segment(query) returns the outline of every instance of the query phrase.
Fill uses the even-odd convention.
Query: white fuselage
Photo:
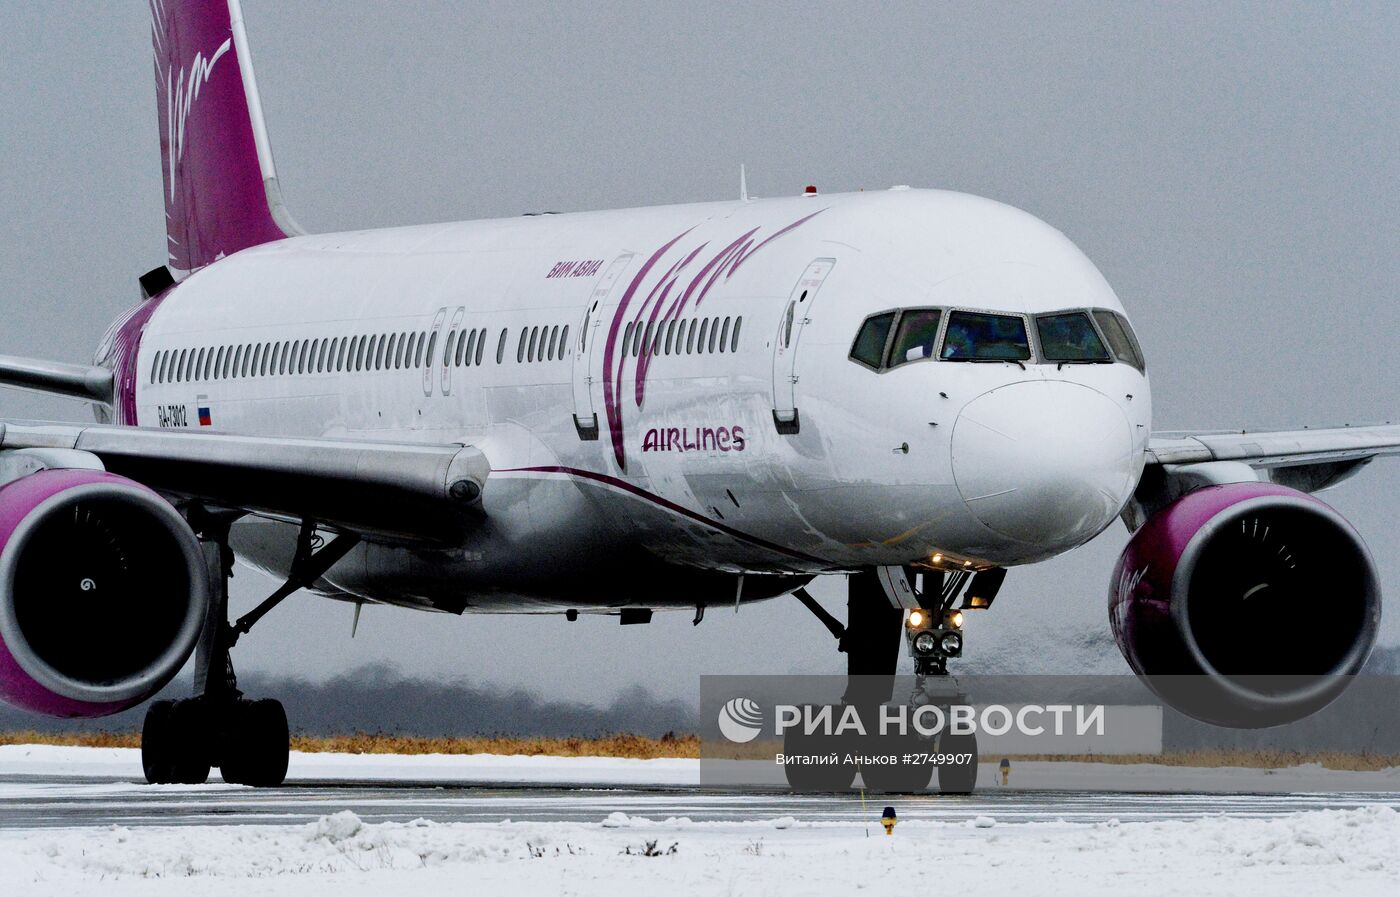
[[[1147,378],[1132,365],[1025,362],[958,363],[933,357],[878,371],[848,358],[863,321],[885,309],[930,308],[963,309],[1028,315],[1066,309],[1123,309],[1095,266],[1061,234],[1023,211],[961,193],[899,189],[883,192],[649,208],[298,237],[245,250],[196,272],[162,299],[141,337],[134,424],[201,427],[237,433],[473,444],[493,466],[483,494],[486,522],[451,551],[364,544],[325,577],[324,590],[348,597],[454,610],[693,605],[734,601],[737,575],[746,574],[745,596],[765,597],[764,582],[860,567],[930,562],[974,569],[1043,560],[1091,539],[1118,515],[1141,474],[1152,414]],[[234,537],[242,556],[269,569],[286,570],[296,530],[282,521],[249,520]]]

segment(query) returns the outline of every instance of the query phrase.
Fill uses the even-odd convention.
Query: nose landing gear
[[[904,571],[905,583],[916,605],[906,614],[897,589],[888,587],[889,570],[852,573],[848,587],[848,620],[844,627],[800,588],[793,594],[838,638],[839,650],[847,655],[847,687],[841,704],[856,707],[864,720],[879,720],[880,707],[892,699],[898,659],[898,631],[903,631],[908,651],[914,661],[915,675],[908,703],[909,713],[931,704],[942,708],[946,719],[949,707],[968,701],[947,671],[947,660],[961,656],[963,648],[962,612],[953,607],[971,575],[964,571],[923,573],[923,590],[913,589],[913,570]],[[917,792],[927,789],[936,769],[938,791],[947,794],[968,794],[974,789],[978,766],[976,734],[942,733],[936,741],[910,733],[903,736],[886,735],[877,752],[928,760],[860,768],[862,780],[870,791]],[[844,790],[853,784],[856,767],[835,771],[828,767],[817,776],[799,765],[788,765],[789,784],[797,790]],[[1005,576],[1001,569],[978,574],[963,607],[988,607]],[[789,755],[815,751],[810,738],[789,728],[793,743],[784,745]],[[821,750],[842,749],[833,741]]]

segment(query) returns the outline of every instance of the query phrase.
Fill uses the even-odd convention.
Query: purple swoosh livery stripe
[[[620,489],[630,494],[747,543],[808,563],[823,564],[828,562],[814,556],[762,539],[716,521],[683,506],[648,491],[625,480],[602,473],[564,466],[533,466],[529,467],[503,469],[497,473],[556,473],[594,481]]]
[[[698,307],[722,278],[727,281],[747,260],[774,240],[794,230],[825,210],[821,209],[796,220],[755,244],[755,237],[760,228],[752,229],[726,246],[704,264],[668,308],[666,303],[683,271],[710,245],[706,241],[680,258],[655,283],[629,319],[635,328],[634,339],[640,339],[649,325],[664,325],[680,316],[690,307]],[[605,344],[603,363],[604,407],[615,459],[620,470],[626,472],[622,393],[627,363],[631,354],[619,352],[618,337],[627,323],[634,298],[662,257],[695,228],[690,228],[668,241],[646,261],[628,285],[614,313]],[[643,405],[657,328],[653,328],[653,339],[645,341],[640,347],[635,365],[634,401],[638,409]]]

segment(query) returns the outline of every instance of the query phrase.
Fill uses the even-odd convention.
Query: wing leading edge
[[[80,424],[0,422],[0,466],[0,474],[9,468],[12,476],[47,466],[56,455],[72,465],[94,457],[105,470],[134,480],[170,497],[290,519],[314,520],[326,526],[380,540],[441,543],[452,542],[481,519],[481,494],[491,467],[480,449],[465,445],[420,445],[351,440],[263,437],[206,432]]]

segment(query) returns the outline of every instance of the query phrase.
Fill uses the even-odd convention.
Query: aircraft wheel
[[[167,784],[175,782],[175,749],[171,719],[175,701],[161,700],[150,704],[144,718],[141,742],[142,768],[148,784]]]
[[[939,740],[938,752],[945,754],[970,754],[970,762],[943,764],[938,767],[938,781],[939,791],[944,794],[971,794],[975,787],[979,761],[978,747],[975,734],[964,734],[960,735],[945,735]]]
[[[277,787],[285,780],[289,757],[289,729],[284,708],[279,701],[267,699],[239,703],[234,710],[229,732],[229,744],[221,772],[226,782],[262,787]]]

